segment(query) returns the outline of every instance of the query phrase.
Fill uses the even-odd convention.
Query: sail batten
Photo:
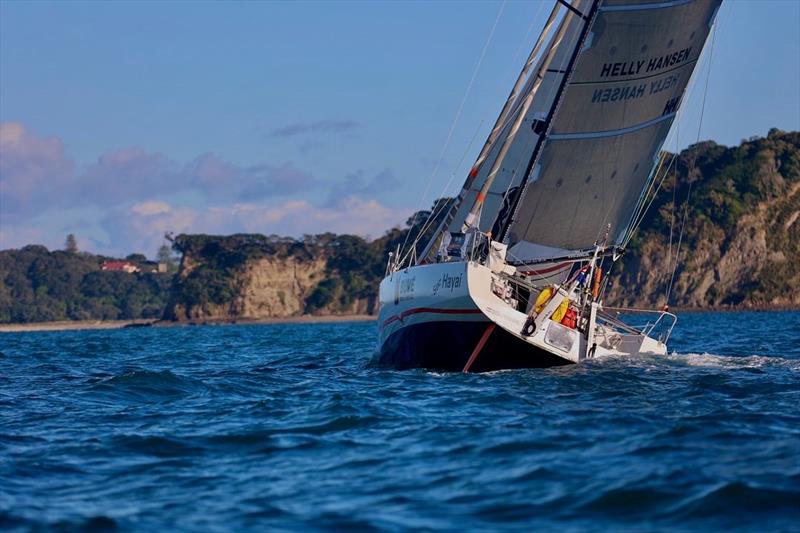
[[[523,262],[590,248],[611,225],[612,244],[620,244],[642,193],[649,183],[660,150],[674,120],[703,47],[721,0],[654,1],[640,0],[606,0],[599,5],[589,30],[590,37],[580,52],[548,131],[538,152],[533,154],[517,204],[506,228],[504,241],[510,246],[509,251]]]
[[[559,133],[555,133],[548,136],[548,140],[552,141],[565,140],[590,139],[596,139],[617,136],[635,132],[659,123],[660,122],[672,120],[676,115],[676,111],[650,120],[645,122],[620,129],[614,130],[587,132]]]

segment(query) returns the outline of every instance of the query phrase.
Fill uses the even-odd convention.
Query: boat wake
[[[637,366],[642,364],[659,366],[665,364],[676,366],[727,369],[747,369],[782,368],[794,371],[800,371],[800,359],[791,357],[759,355],[742,356],[714,354],[706,352],[702,353],[686,353],[672,352],[665,355],[640,354],[636,355],[610,355],[599,357],[592,361],[592,364],[599,364],[615,362],[632,363]]]

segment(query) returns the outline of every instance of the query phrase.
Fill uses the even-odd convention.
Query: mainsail
[[[677,0],[669,1],[607,0],[600,5],[590,31],[591,42],[584,45],[537,159],[528,170],[527,184],[504,236],[517,260],[524,261],[590,248],[611,225],[613,243],[620,243],[640,196],[648,181],[709,32],[721,0]]]
[[[557,0],[563,11],[556,30],[553,13],[520,78],[530,73],[521,92],[519,80],[442,230],[454,232],[470,222],[484,230],[495,229],[493,237],[509,244],[509,261],[520,265],[571,255],[592,247],[610,226],[610,245],[620,243],[652,174],[658,155],[674,119],[721,2],[720,0]],[[549,39],[532,70],[529,65],[548,31]],[[470,212],[480,216],[473,222]]]

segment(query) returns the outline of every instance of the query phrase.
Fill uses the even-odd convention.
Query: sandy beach
[[[304,315],[304,316],[279,318],[257,319],[242,319],[235,321],[176,322],[147,319],[127,320],[110,320],[106,321],[98,320],[40,322],[17,324],[0,324],[0,333],[71,330],[112,329],[119,329],[127,327],[171,327],[193,325],[271,324],[290,323],[321,323],[359,321],[371,321],[377,318],[373,315],[337,315],[323,316]]]

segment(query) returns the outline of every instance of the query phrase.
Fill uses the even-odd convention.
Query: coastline
[[[261,324],[328,323],[358,321],[372,321],[377,319],[376,315],[330,315],[324,316],[304,315],[295,317],[254,319],[224,320],[214,321],[210,320],[193,322],[177,321],[167,321],[148,319],[120,320],[96,320],[43,322],[0,324],[0,333],[16,333],[29,332],[79,330],[96,330],[119,329],[137,327],[169,327],[203,325],[236,325]]]
[[[101,330],[146,327],[171,327],[213,325],[245,325],[268,324],[302,324],[377,321],[377,315],[354,314],[349,315],[307,315],[288,317],[262,318],[253,319],[247,318],[231,320],[225,319],[190,321],[169,321],[154,319],[62,321],[22,323],[8,323],[0,324],[0,334],[5,333],[39,332],[44,331],[93,330]],[[672,307],[670,311],[679,313],[738,312],[767,312],[800,311],[800,307],[789,305],[767,306],[714,307],[698,308]]]

